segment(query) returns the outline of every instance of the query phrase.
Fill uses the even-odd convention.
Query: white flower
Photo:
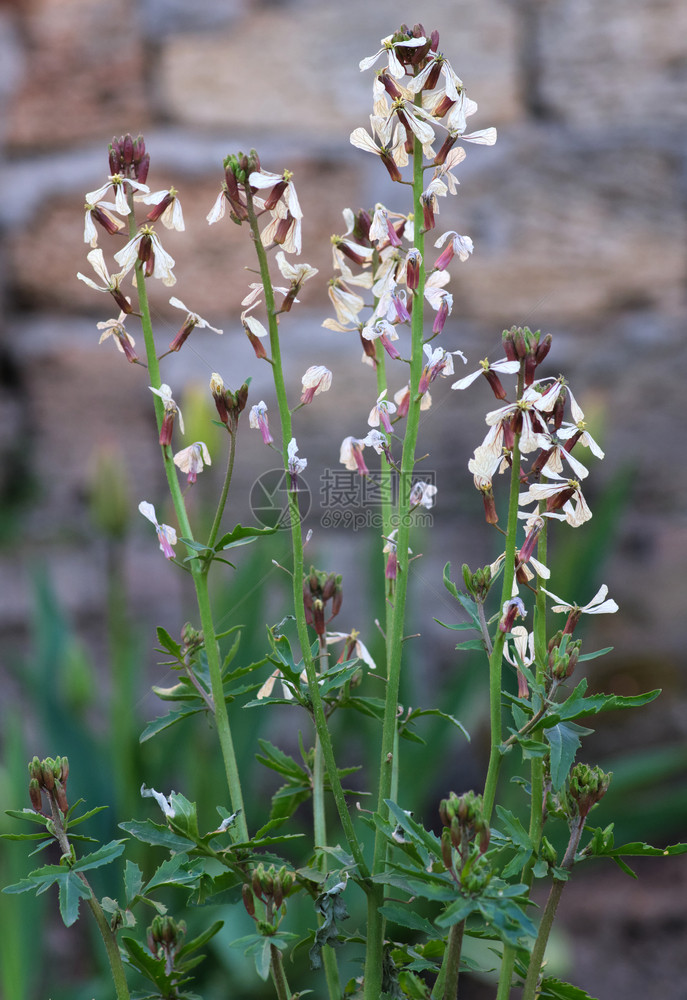
[[[573,527],[577,527],[591,519],[592,514],[582,493],[579,482],[573,479],[566,480],[556,477],[559,481],[552,483],[539,483],[531,484],[527,493],[519,496],[519,504],[524,505],[534,501],[546,500],[546,511],[541,515],[565,520]]]
[[[288,700],[293,700],[293,693],[289,684],[285,679],[278,667],[269,676],[257,693],[256,698],[260,700],[271,696],[276,679],[281,680],[283,697]],[[304,670],[301,678],[304,683],[308,681]]]
[[[125,223],[113,215],[111,210],[116,208],[115,204],[102,201],[96,204],[85,203],[84,242],[89,243],[91,247],[96,247],[98,240],[98,231],[94,223],[96,219],[110,235],[121,232],[125,227]]]
[[[307,466],[307,459],[297,457],[298,448],[296,439],[292,438],[287,447],[288,468],[291,476],[291,487],[293,490],[297,489],[297,477]]]
[[[169,299],[170,305],[187,313],[182,329],[177,337],[181,336],[181,333],[187,330],[186,337],[195,327],[202,328],[207,328],[220,335],[223,335],[223,330],[214,327],[196,313],[192,312],[181,300],[174,296]]]
[[[371,429],[363,440],[363,445],[372,447],[377,454],[382,454],[383,451],[387,456],[389,453],[387,436],[374,428]]]
[[[556,613],[575,611],[592,615],[597,614],[614,613],[619,610],[616,602],[612,599],[607,599],[608,587],[604,583],[587,605],[581,607],[573,603],[567,602],[549,591],[543,590],[546,594],[558,603],[552,606],[551,610]]]
[[[273,438],[270,432],[269,427],[267,413],[268,408],[264,401],[260,399],[259,403],[252,406],[249,415],[249,426],[254,429],[260,429],[264,443],[268,444],[272,442]]]
[[[508,373],[509,374],[517,372],[521,366],[519,361],[509,361],[505,358],[501,360],[491,363],[486,358],[480,362],[480,367],[475,371],[452,384],[451,388],[461,390],[466,388],[479,378],[480,374],[487,376],[488,372]]]
[[[329,390],[332,382],[332,372],[324,366],[310,366],[302,376],[302,393],[300,403],[305,404],[310,403],[314,397],[316,395]]]
[[[405,74],[405,69],[398,58],[394,50],[399,46],[406,48],[411,48],[425,45],[427,41],[425,37],[415,38],[407,38],[394,42],[394,34],[381,39],[381,47],[373,56],[367,57],[360,61],[359,66],[360,70],[363,71],[371,67],[381,55],[387,53],[389,72],[397,79],[402,78]]]
[[[278,201],[282,201],[293,219],[298,220],[302,219],[303,215],[292,180],[293,174],[287,169],[281,174],[276,174],[261,170],[250,174],[248,179],[250,186],[261,189],[273,188],[272,195],[265,200],[265,208],[271,210],[275,208]]]
[[[174,462],[181,471],[187,473],[188,478],[187,482],[191,484],[196,482],[198,473],[203,471],[204,465],[211,465],[211,458],[208,449],[204,442],[198,441],[183,449],[174,455]]]
[[[365,463],[362,453],[366,444],[366,439],[357,439],[352,436],[348,436],[342,442],[340,449],[340,456],[339,460],[345,467],[348,471],[357,471],[361,475],[368,475],[369,471]]]
[[[107,182],[98,189],[86,194],[85,199],[88,204],[93,206],[102,201],[105,196],[111,188],[114,190],[116,211],[122,215],[128,215],[130,210],[124,185],[128,184],[134,190],[149,193],[149,186],[117,174],[109,175]]]
[[[154,789],[149,789],[143,784],[140,790],[141,797],[149,797],[154,798],[167,818],[174,818],[175,812],[171,804],[171,797],[176,793],[171,790],[169,798],[164,796],[163,793],[159,792]]]
[[[443,246],[447,239],[451,238],[447,247],[441,254],[435,263],[435,268],[439,270],[445,269],[448,263],[452,260],[453,256],[457,255],[461,261],[466,261],[475,248],[472,239],[468,236],[463,236],[454,231],[448,231],[440,236],[435,242],[434,246],[437,248]]]
[[[84,275],[79,271],[76,276],[94,290],[113,294],[118,304],[124,311],[132,312],[130,302],[120,290],[120,281],[126,272],[120,272],[114,275],[110,275],[101,249],[95,248],[88,253],[87,259],[104,284],[98,285],[89,277]]]
[[[379,143],[362,127],[357,128],[350,134],[350,142],[357,148],[380,156],[393,180],[401,180],[402,176],[398,168],[408,164],[408,155],[405,148],[406,138],[406,130],[400,122],[396,122],[392,127],[391,121],[386,121],[382,116],[370,115],[371,133],[379,138]]]
[[[121,265],[123,274],[128,273],[136,264],[139,259],[144,262],[144,274],[160,279],[167,287],[176,284],[176,279],[172,272],[175,262],[173,257],[164,250],[157,235],[150,226],[144,225],[133,239],[128,242],[124,248],[114,255],[114,259]]]
[[[437,492],[437,487],[422,481],[418,481],[413,485],[410,495],[410,507],[412,508],[421,505],[428,509],[434,506],[435,501],[434,498]]]
[[[388,416],[396,412],[397,408],[395,404],[386,399],[388,389],[384,389],[378,398],[368,417],[368,424],[372,427],[378,427],[381,422],[388,434],[393,430]]]
[[[176,189],[172,188],[143,195],[135,196],[134,200],[156,206],[148,215],[147,219],[152,222],[160,220],[167,229],[172,229],[183,232],[185,228],[181,204],[178,198]]]
[[[370,669],[375,670],[376,665],[367,648],[359,637],[359,633],[356,629],[352,629],[350,633],[336,632],[328,632],[326,635],[326,644],[330,645],[341,641],[345,642],[345,646],[341,658],[346,660],[357,657],[367,664]]]
[[[430,345],[426,343],[422,346],[427,359],[420,380],[418,391],[422,395],[439,374],[444,377],[454,374],[454,369],[452,356],[457,355],[467,364],[467,360],[462,352],[458,350],[449,352],[440,347],[432,349]]]
[[[160,524],[157,520],[155,509],[153,505],[146,501],[141,501],[138,506],[139,512],[155,526],[161,549],[167,559],[174,559],[174,552],[172,547],[177,543],[177,536],[174,528],[166,524]]]
[[[430,75],[438,66],[444,79],[444,87],[442,92],[452,101],[457,101],[463,86],[462,82],[441,52],[431,52],[424,69],[407,84],[408,90],[415,94],[419,93],[425,85]]]
[[[241,320],[242,324],[250,333],[259,338],[264,338],[268,336],[268,331],[262,323],[255,317],[249,315],[251,310],[261,303],[256,301],[247,309],[241,313]]]
[[[162,401],[166,412],[172,412],[179,417],[179,424],[181,432],[184,433],[184,426],[183,419],[180,408],[177,405],[172,396],[172,390],[168,384],[162,383],[159,389],[149,386],[150,391],[159,397]]]
[[[124,323],[126,316],[125,312],[120,312],[118,318],[96,323],[97,329],[102,331],[101,335],[99,339],[99,344],[103,343],[108,337],[113,336],[118,350],[126,356],[129,361],[133,361],[138,360],[134,350],[135,341],[125,328]]]

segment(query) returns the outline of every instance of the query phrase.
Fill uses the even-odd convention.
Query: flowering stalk
[[[366,878],[369,873],[348,809],[335,762],[334,753],[318,682],[316,666],[311,655],[302,592],[303,568],[303,546],[297,490],[291,487],[288,493],[293,559],[292,582],[297,630],[313,706],[314,723],[321,746],[327,773],[349,848],[355,859],[362,877]],[[271,355],[271,363],[281,425],[284,468],[289,475],[288,445],[292,438],[292,424],[282,366],[277,313],[267,257],[261,238],[250,185],[245,183],[246,210],[259,266],[266,306]]]
[[[397,538],[398,569],[394,595],[391,634],[387,639],[387,679],[381,747],[377,810],[384,817],[387,813],[386,800],[391,798],[397,753],[397,713],[405,619],[405,610],[409,572],[409,522],[410,496],[422,398],[418,393],[423,364],[423,340],[425,265],[420,266],[411,319],[410,397],[400,468],[398,499],[399,520]],[[383,903],[384,891],[382,886],[376,886],[368,893],[368,921],[364,1000],[377,1000],[381,993],[383,956],[384,922],[379,910]],[[423,150],[419,139],[414,135],[413,146],[413,210],[416,227],[414,242],[424,262],[424,235],[418,223],[423,216],[421,198],[423,187]],[[380,874],[386,861],[387,841],[379,827],[375,836],[372,874]],[[417,94],[414,103],[421,106],[421,94]]]
[[[238,767],[222,684],[220,657],[208,591],[207,578],[209,563],[203,564],[191,549],[189,566],[195,588],[210,677],[215,719],[229,790],[232,809],[237,815],[237,821],[231,833],[237,841],[248,841],[248,832]],[[158,359],[156,352],[143,266],[140,261],[136,263],[135,272],[141,320],[151,384],[154,389],[159,389],[161,382]],[[182,536],[193,542],[194,538],[170,448],[161,447],[162,458],[169,488]],[[158,430],[162,428],[164,416],[164,405],[159,396],[155,395],[154,401]],[[133,197],[130,196],[129,228],[131,237],[135,236],[136,226],[133,210]]]
[[[505,638],[506,633],[497,627],[489,662],[489,690],[491,742],[490,755],[484,791],[484,820],[489,821],[493,807],[502,757],[502,709],[501,705],[502,691],[502,667]],[[515,562],[518,501],[520,482],[520,461],[519,434],[515,434],[511,457],[511,475],[501,602],[501,608],[511,599]],[[518,380],[518,398],[522,396],[523,384],[522,370]]]

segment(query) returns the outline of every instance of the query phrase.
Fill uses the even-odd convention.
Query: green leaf
[[[91,898],[92,894],[90,890],[73,870],[63,872],[63,876],[57,879],[59,890],[59,906],[60,914],[65,925],[69,928],[78,918],[80,900]]]
[[[164,628],[158,626],[156,631],[159,644],[165,650],[172,654],[178,661],[183,661],[183,653],[181,644],[175,641]]]
[[[161,864],[145,887],[146,894],[153,889],[168,885],[187,886],[194,886],[198,883],[199,875],[197,871],[188,871],[183,869],[183,865],[187,863],[188,859],[184,854],[175,854]]]
[[[139,743],[145,742],[165,729],[170,727],[183,719],[206,710],[206,706],[204,705],[200,708],[196,708],[192,709],[186,708],[175,709],[166,715],[157,718],[148,723],[139,737]]]
[[[302,780],[306,780],[308,776],[302,767],[297,764],[295,760],[265,739],[259,739],[258,742],[263,752],[263,755],[256,754],[256,759],[265,766],[287,777]]]
[[[244,527],[238,523],[231,531],[220,538],[215,545],[215,552],[223,551],[229,548],[247,544],[255,540],[259,537],[273,534],[279,529],[276,527],[258,528],[252,527]]]
[[[69,811],[66,818],[65,828],[68,828],[70,831],[76,826],[87,820],[93,816],[105,810],[110,807],[104,805],[95,807],[82,814],[75,818],[72,818],[72,811],[78,803],[78,801]]]
[[[476,626],[473,622],[463,622],[452,624],[450,624],[443,622],[437,618],[432,619],[446,629],[459,631],[464,630],[475,630]]]
[[[485,651],[485,644],[483,639],[471,639],[457,644],[455,647],[456,650],[475,651]]]
[[[431,936],[437,934],[431,922],[417,913],[412,907],[402,905],[395,903],[386,903],[380,909],[380,913],[389,920],[401,926],[415,930]]]
[[[113,840],[96,851],[79,859],[72,869],[75,872],[84,871],[104,866],[109,863],[122,854],[125,848],[126,840]]]
[[[558,791],[563,786],[574,760],[577,751],[581,745],[579,735],[583,735],[589,731],[573,723],[560,722],[555,727],[543,730],[550,747],[550,762],[552,783],[554,791]]]
[[[418,847],[423,847],[432,857],[441,857],[441,848],[438,838],[413,819],[411,815],[392,800],[384,800],[390,813],[401,827],[408,833],[411,839]]]
[[[540,1000],[596,1000],[582,989],[578,987],[547,976],[541,983],[540,991],[538,995]]]
[[[477,901],[470,898],[459,897],[460,898],[446,908],[446,909],[436,920],[437,925],[443,927],[449,927],[460,922],[465,919],[478,908]]]
[[[143,881],[142,873],[139,867],[130,860],[125,863],[124,877],[125,897],[127,906],[130,906],[134,900],[141,892]]]
[[[41,815],[33,810],[28,808],[21,810],[5,810],[5,814],[15,819],[26,820],[40,825],[45,829],[46,817]]]
[[[213,937],[219,932],[224,925],[224,921],[218,920],[207,929],[199,935],[186,943],[181,947],[177,953],[177,959],[182,958],[188,955],[202,947]]]
[[[119,824],[120,828],[141,841],[156,846],[161,846],[176,852],[187,851],[195,845],[187,839],[176,835],[165,825],[156,824],[149,820],[144,821],[130,821]]]

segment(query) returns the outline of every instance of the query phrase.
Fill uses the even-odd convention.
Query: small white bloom
[[[486,375],[488,371],[494,372],[511,374],[517,372],[521,366],[519,361],[509,361],[505,358],[501,360],[491,363],[486,358],[480,362],[480,367],[474,372],[452,384],[451,388],[461,390],[466,388],[479,378],[480,375]]]
[[[157,520],[155,509],[153,505],[146,501],[141,501],[138,506],[139,512],[155,526],[160,546],[166,558],[170,559],[174,557],[173,547],[177,542],[177,536],[174,528],[166,524],[160,524]]]
[[[159,219],[166,228],[181,231],[185,230],[182,208],[178,198],[176,189],[172,188],[142,195],[135,196],[133,200],[156,206],[148,215],[149,222]]]
[[[437,492],[437,487],[422,481],[418,481],[413,485],[410,495],[410,504],[411,508],[421,505],[428,509],[434,506],[435,501],[434,498]]]
[[[366,443],[366,439],[358,439],[352,436],[348,436],[342,441],[339,460],[345,467],[348,471],[356,471],[361,475],[368,475],[369,471],[367,467],[362,454]]]
[[[376,666],[375,662],[364,644],[359,637],[359,633],[356,629],[352,629],[350,633],[336,632],[328,632],[326,635],[326,644],[329,645],[343,641],[346,644],[342,653],[341,660],[357,657],[363,661],[370,669],[375,670]]]
[[[397,80],[404,76],[406,71],[397,56],[394,50],[399,46],[406,48],[412,48],[425,45],[427,41],[425,37],[415,38],[412,37],[394,42],[392,34],[381,39],[381,47],[373,56],[367,57],[360,61],[359,66],[360,70],[363,71],[373,66],[379,57],[386,53],[388,60],[388,67],[389,71]]]
[[[174,462],[181,471],[187,473],[189,485],[196,482],[198,473],[203,472],[204,465],[211,465],[211,458],[207,447],[204,442],[198,441],[181,450],[174,455]]]
[[[169,299],[170,305],[186,312],[187,316],[184,322],[184,326],[191,324],[192,327],[207,328],[220,335],[223,335],[223,330],[213,327],[209,322],[190,310],[181,300],[174,296]]]
[[[125,189],[127,184],[134,190],[149,193],[148,186],[132,179],[123,176],[119,174],[109,175],[107,182],[98,189],[86,194],[85,199],[88,204],[92,206],[102,201],[112,187],[115,195],[115,203],[116,211],[122,215],[128,215],[130,210]]]
[[[292,483],[295,482],[295,478],[307,467],[307,458],[297,458],[298,446],[295,438],[292,438],[287,447],[288,468],[292,478]],[[292,485],[294,490],[296,487]]]
[[[580,613],[593,614],[616,613],[619,609],[617,603],[612,599],[607,599],[608,587],[604,583],[587,605],[581,607],[573,603],[567,602],[549,591],[543,590],[546,594],[558,603],[552,606],[551,610],[556,613],[576,611]]]
[[[152,276],[161,279],[166,286],[172,286],[177,282],[172,270],[175,264],[174,258],[164,250],[157,235],[150,226],[144,225],[133,239],[128,242],[124,248],[114,255],[114,258],[122,268],[122,273],[126,274],[135,266],[138,260],[142,259],[139,255],[142,247],[145,259],[144,272],[147,274],[152,261]]]
[[[332,380],[332,372],[325,366],[317,365],[308,368],[302,377],[302,388],[301,403],[306,404],[311,402],[315,395],[328,391],[331,386]]]

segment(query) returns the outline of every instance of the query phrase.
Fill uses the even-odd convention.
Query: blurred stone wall
[[[685,163],[687,7],[678,2],[555,0],[410,2],[198,0],[193,6],[177,0],[25,0],[0,6],[2,392],[0,485],[12,538],[0,557],[3,629],[22,630],[29,601],[27,568],[37,561],[56,578],[63,600],[77,617],[100,614],[105,574],[86,507],[94,450],[119,449],[126,467],[133,521],[128,561],[136,605],[142,612],[180,597],[178,581],[160,565],[150,534],[134,512],[137,499],[163,497],[144,370],[130,368],[109,343],[98,347],[95,322],[110,316],[110,304],[75,279],[77,269],[87,270],[81,226],[83,193],[100,185],[107,171],[106,142],[116,133],[144,131],[152,158],[151,185],[179,187],[187,222],[186,234],[165,234],[165,245],[177,259],[175,293],[226,333],[199,332],[163,370],[173,385],[206,385],[210,371],[219,370],[232,385],[252,374],[255,400],[270,397],[268,372],[256,362],[236,320],[250,262],[245,232],[227,221],[209,230],[204,219],[219,187],[223,154],[256,145],[267,169],[292,168],[305,212],[304,259],[330,274],[329,235],[342,229],[340,209],[397,198],[378,162],[351,147],[347,137],[369,114],[371,74],[359,74],[357,62],[403,19],[441,28],[441,44],[480,106],[474,127],[498,126],[500,139],[494,148],[469,147],[458,197],[443,205],[437,232],[454,227],[473,236],[476,253],[455,272],[455,303],[444,341],[475,359],[498,355],[501,329],[517,322],[554,333],[550,372],[566,372],[608,454],[589,481],[593,506],[623,473],[628,483],[607,526],[618,543],[603,572],[624,612],[600,631],[620,649],[661,664],[684,697],[680,675],[687,526],[684,507],[687,473],[680,458],[685,370]],[[425,442],[439,478],[438,529],[457,524],[439,544],[428,542],[423,577],[432,580],[432,600],[444,601],[438,581],[442,559],[485,561],[490,555],[465,464],[482,433],[483,412],[492,405],[486,390],[458,399],[442,384],[425,422]],[[294,385],[307,364],[327,363],[336,373],[329,399],[304,414],[297,434],[313,470],[335,462],[342,433],[362,433],[373,389],[353,343],[320,327],[329,310],[324,279],[282,325]],[[250,483],[266,463],[261,444],[245,428],[233,502],[245,520]],[[159,288],[153,298],[162,342],[179,321]],[[324,554],[340,550],[341,534],[319,533]],[[352,562],[348,544],[339,558]]]

